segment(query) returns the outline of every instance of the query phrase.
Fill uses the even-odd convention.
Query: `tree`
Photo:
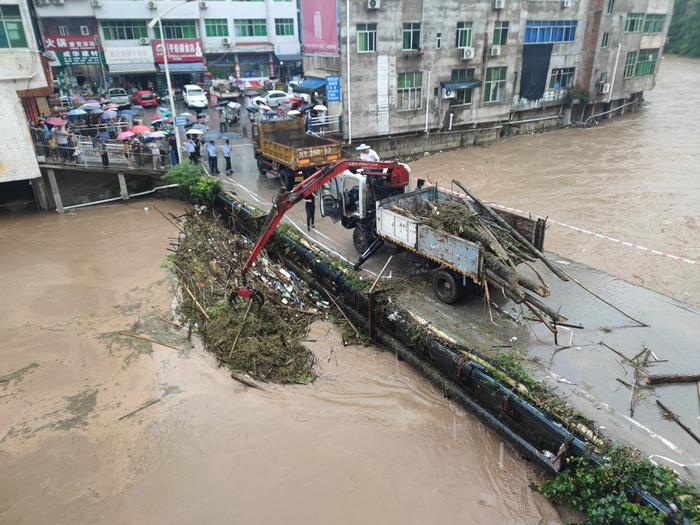
[[[700,0],[675,0],[674,11],[674,15],[668,33],[668,44],[666,47],[666,52],[696,57],[700,56]]]

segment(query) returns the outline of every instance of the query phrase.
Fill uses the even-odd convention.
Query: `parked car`
[[[208,107],[208,99],[203,89],[197,85],[192,84],[190,85],[185,85],[182,92],[184,101],[188,108],[203,108]]]
[[[134,98],[134,103],[139,105],[144,108],[153,107],[157,107],[158,103],[157,97],[153,91],[149,90],[140,90],[135,93]]]
[[[271,108],[276,108],[283,105],[288,104],[289,100],[289,96],[286,92],[278,90],[270,90],[257,97],[255,97],[254,102],[259,103],[256,101],[260,100],[266,105]]]
[[[112,103],[116,104],[120,107],[125,107],[130,106],[131,102],[128,93],[122,88],[110,88],[107,93],[107,97]]]

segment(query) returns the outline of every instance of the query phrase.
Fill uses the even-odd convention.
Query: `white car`
[[[113,103],[120,107],[129,106],[130,104],[130,98],[127,92],[122,88],[110,88],[107,93],[107,98]]]
[[[208,106],[208,101],[204,92],[200,86],[196,85],[185,85],[182,92],[184,101],[188,108],[204,108]]]
[[[290,96],[286,92],[278,90],[271,90],[264,93],[258,97],[255,97],[254,102],[259,105],[259,101],[262,101],[263,103],[271,108],[276,108],[283,105],[288,103]]]

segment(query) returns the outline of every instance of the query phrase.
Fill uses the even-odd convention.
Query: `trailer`
[[[484,266],[482,249],[479,244],[433,228],[411,213],[422,201],[463,200],[462,196],[431,186],[376,201],[375,232],[377,237],[404,250],[425,261],[432,270],[432,286],[435,296],[440,300],[449,304],[457,303],[467,289],[484,284]],[[545,221],[499,210],[501,216],[536,247],[541,251],[544,241]]]

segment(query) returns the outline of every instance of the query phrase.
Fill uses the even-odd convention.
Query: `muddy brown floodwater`
[[[449,188],[453,177],[466,182],[480,197],[507,206],[520,209],[651,249],[700,262],[700,133],[698,129],[696,108],[700,107],[700,59],[664,57],[655,89],[648,93],[642,110],[591,128],[570,129],[515,137],[484,147],[457,150],[421,159],[411,164],[414,176],[427,178]],[[547,249],[700,307],[700,266],[652,254],[551,224],[545,243]]]
[[[160,266],[174,228],[153,211],[153,206],[178,213],[182,205],[166,201],[141,201],[59,215],[47,214],[0,218],[0,270],[4,285],[0,309],[0,524],[41,524],[340,523],[562,523],[554,507],[527,487],[539,474],[507,446],[503,468],[498,467],[500,437],[446,399],[415,372],[388,352],[358,346],[344,347],[332,323],[316,322],[307,338],[318,359],[320,376],[312,386],[270,386],[268,391],[250,390],[234,382],[201,348],[190,348],[185,336],[160,318],[170,316],[169,273]],[[170,346],[153,344],[124,334],[145,335]]]

